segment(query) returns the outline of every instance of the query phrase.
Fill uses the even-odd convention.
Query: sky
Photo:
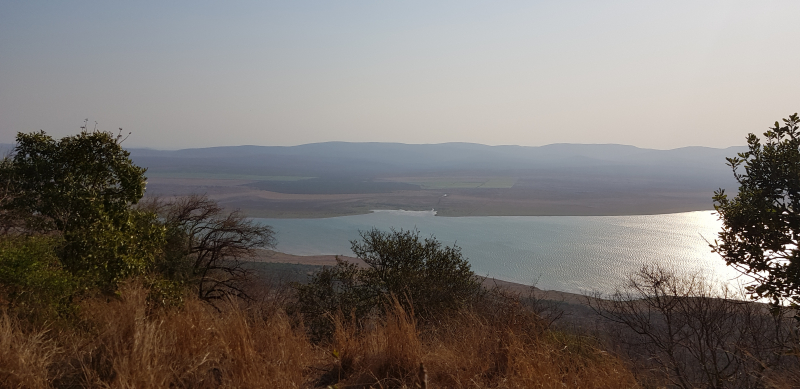
[[[426,143],[463,142],[536,146],[557,143],[613,143],[660,149],[694,146],[725,147],[744,144],[747,133],[763,133],[772,123],[800,110],[800,1],[285,1],[0,1],[0,143],[12,143],[16,133],[42,130],[57,138],[77,133],[85,118],[102,130],[132,132],[125,146],[165,149],[235,145],[292,145],[331,141]]]

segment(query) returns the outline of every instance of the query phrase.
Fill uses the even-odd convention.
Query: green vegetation
[[[78,135],[56,141],[42,132],[18,135],[13,157],[4,160],[0,166],[0,180],[5,191],[1,206],[6,215],[16,215],[20,234],[55,234],[63,238],[58,248],[61,264],[76,277],[107,290],[112,290],[118,281],[131,275],[143,273],[154,260],[159,248],[164,242],[164,228],[158,225],[155,214],[139,211],[131,208],[143,195],[145,186],[144,169],[134,166],[114,136],[110,133],[85,131]]]
[[[361,232],[361,241],[351,241],[352,252],[369,266],[368,270],[359,275],[368,292],[365,297],[369,301],[384,295],[393,295],[413,306],[420,315],[431,315],[457,309],[472,302],[479,296],[481,289],[480,283],[458,246],[443,246],[433,237],[420,239],[418,231],[397,231],[385,232],[375,229]]]
[[[787,301],[796,307],[800,306],[800,206],[800,118],[796,113],[783,121],[783,127],[777,121],[771,129],[764,133],[765,144],[752,132],[747,138],[749,150],[727,160],[740,186],[738,194],[731,200],[721,188],[714,195],[715,208],[724,224],[718,240],[712,246],[730,265],[753,278],[756,284],[747,288],[756,298],[769,298],[776,307]]]
[[[307,285],[297,285],[300,311],[316,337],[331,336],[331,323],[324,318],[325,313],[340,312],[360,320],[386,308],[390,301],[386,298],[395,298],[405,310],[413,310],[421,319],[450,313],[473,303],[481,296],[482,290],[481,284],[457,246],[444,247],[434,238],[420,239],[418,231],[398,231],[384,232],[374,229],[361,232],[361,241],[351,241],[352,251],[367,264],[368,268],[361,268],[354,264],[339,260],[335,267],[324,269],[316,274]]]
[[[63,269],[55,250],[58,245],[57,238],[36,236],[24,237],[10,237],[0,240],[0,291],[8,302],[8,310],[29,320],[36,322],[57,320],[62,317],[69,317],[74,313],[71,298],[78,289],[78,282],[71,273]]]
[[[237,212],[226,213],[212,201],[196,196],[165,202],[154,201],[137,205],[145,190],[145,169],[134,165],[116,137],[107,132],[87,131],[84,126],[84,132],[57,141],[44,133],[18,134],[16,146],[12,155],[0,162],[0,250],[0,280],[11,308],[28,306],[27,314],[49,318],[69,312],[69,306],[75,298],[96,293],[113,294],[122,281],[134,277],[143,278],[150,288],[153,300],[165,303],[179,303],[186,289],[194,290],[202,300],[217,300],[229,295],[248,297],[241,287],[249,272],[241,266],[241,259],[257,247],[270,247],[273,243],[273,232],[269,227],[256,224]]]

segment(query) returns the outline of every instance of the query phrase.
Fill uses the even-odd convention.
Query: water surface
[[[418,229],[423,237],[433,235],[445,245],[459,245],[476,273],[523,284],[534,284],[543,289],[580,293],[595,290],[607,293],[624,280],[625,276],[646,263],[661,263],[686,272],[701,272],[722,281],[736,283],[736,273],[716,254],[712,253],[705,239],[713,241],[722,224],[712,211],[703,211],[655,215],[615,216],[507,216],[485,217],[436,217],[433,212],[377,211],[371,214],[319,219],[256,219],[277,229],[278,251],[299,255],[340,254],[352,255],[349,241],[358,238],[358,231],[373,228]]]

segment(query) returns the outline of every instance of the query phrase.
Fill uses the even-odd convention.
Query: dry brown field
[[[435,210],[439,216],[548,216],[561,215],[582,216],[656,214],[713,209],[711,199],[712,193],[704,191],[667,191],[656,189],[632,192],[606,187],[601,189],[580,191],[568,185],[544,185],[540,187],[423,189],[419,190],[381,193],[335,194],[302,194],[280,193],[257,189],[246,185],[254,181],[238,179],[168,178],[156,177],[148,179],[147,196],[176,196],[199,193],[207,195],[229,209],[239,209],[253,217],[276,218],[314,218],[364,214],[376,209]]]

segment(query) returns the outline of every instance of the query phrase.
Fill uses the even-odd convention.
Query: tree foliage
[[[769,299],[775,304],[787,301],[795,305],[800,304],[800,214],[800,134],[798,130],[800,119],[796,113],[783,121],[783,125],[777,122],[764,135],[764,142],[752,133],[747,136],[748,150],[726,160],[740,186],[737,196],[729,198],[723,189],[716,191],[714,198],[715,207],[723,224],[723,228],[712,247],[726,260],[727,264],[752,277],[756,283],[747,289],[756,297]]]
[[[3,179],[14,195],[6,206],[48,218],[45,223],[35,226],[41,229],[49,229],[65,232],[86,228],[87,224],[107,219],[118,226],[124,224],[131,204],[135,204],[143,196],[145,188],[145,169],[134,165],[129,157],[129,152],[125,151],[111,133],[98,131],[84,131],[77,135],[63,138],[57,141],[41,131],[34,133],[19,133],[16,139],[17,143],[10,161],[3,166]]]
[[[312,333],[318,337],[331,327],[322,319],[324,315],[340,311],[344,314],[362,318],[372,313],[380,312],[387,302],[387,297],[395,297],[407,309],[411,308],[420,317],[429,317],[465,306],[476,299],[483,289],[480,282],[457,246],[443,246],[433,237],[421,239],[418,231],[395,231],[387,232],[374,229],[360,232],[361,240],[351,240],[351,249],[368,267],[363,267],[338,259],[335,267],[327,268],[315,274],[308,285],[298,285],[300,309],[310,321]]]
[[[27,134],[19,132],[13,154],[0,165],[0,178],[5,194],[1,205],[5,216],[4,221],[9,224],[4,230],[27,234],[55,234],[63,237],[59,254],[63,267],[87,282],[109,289],[124,277],[145,272],[158,255],[164,239],[165,229],[157,223],[155,214],[131,209],[143,195],[145,188],[144,169],[133,164],[128,153],[120,145],[119,138],[108,132],[86,130],[84,125],[84,131],[77,135],[55,140],[41,131]]]
[[[77,135],[56,140],[42,132],[17,134],[17,143],[12,155],[0,165],[0,178],[6,193],[2,206],[6,213],[16,216],[17,233],[34,234],[56,234],[63,238],[59,253],[63,267],[87,283],[111,290],[120,279],[145,272],[155,260],[163,246],[165,229],[157,222],[155,214],[132,209],[145,192],[145,169],[135,165],[119,142],[119,138],[108,132],[86,130],[84,125],[84,131]]]
[[[385,232],[375,229],[360,233],[362,241],[351,241],[351,248],[354,254],[368,265],[369,269],[363,273],[362,280],[367,288],[370,299],[389,294],[394,295],[401,299],[407,298],[415,305],[415,309],[423,314],[457,308],[472,300],[481,288],[480,283],[466,259],[462,256],[460,248],[456,246],[442,246],[440,242],[433,237],[420,239],[418,231],[397,231]]]

